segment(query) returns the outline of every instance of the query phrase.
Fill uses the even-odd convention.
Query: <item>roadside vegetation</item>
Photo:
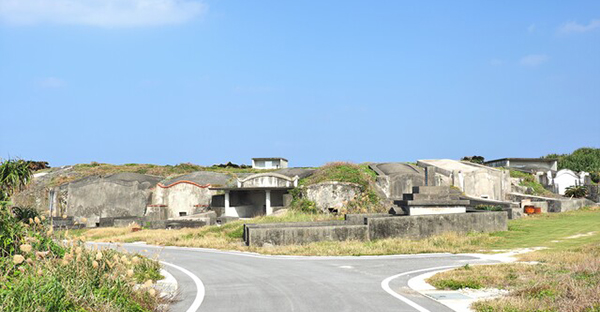
[[[582,243],[600,243],[600,208],[587,208],[582,210],[556,214],[547,214],[530,216],[515,220],[509,220],[509,230],[504,232],[488,233],[471,233],[466,235],[449,233],[421,240],[399,239],[387,239],[372,241],[321,242],[295,246],[251,247],[245,246],[242,241],[243,223],[300,222],[342,219],[332,214],[312,214],[295,211],[289,211],[283,215],[262,217],[250,220],[230,222],[222,226],[209,226],[196,229],[166,230],[155,230],[145,229],[135,232],[128,228],[100,228],[69,231],[70,234],[84,240],[90,240],[106,242],[132,242],[143,241],[149,244],[192,247],[197,247],[256,252],[267,254],[296,255],[381,255],[405,253],[411,254],[418,253],[448,252],[453,253],[491,252],[528,247],[551,247],[557,249],[566,249]],[[576,239],[564,238],[584,233],[593,233]]]
[[[517,238],[519,230],[528,233],[519,245],[516,241],[502,246],[512,248],[521,247],[544,246],[546,249],[524,254],[519,257],[520,262],[496,265],[466,266],[434,275],[427,281],[439,289],[477,289],[492,288],[508,290],[510,294],[499,298],[475,302],[471,308],[481,312],[520,311],[594,312],[600,310],[600,231],[599,224],[600,207],[594,207],[580,211],[556,215],[549,219],[531,219],[538,221],[534,223],[522,222],[508,232],[506,238]],[[550,226],[552,230],[543,231],[543,225]],[[595,220],[588,223],[586,219]]]
[[[123,254],[113,250],[88,250],[80,243],[58,244],[44,216],[40,216],[35,210],[10,207],[9,196],[28,182],[31,173],[28,169],[29,163],[17,160],[8,160],[0,163],[0,170],[2,177],[0,188],[5,196],[0,204],[0,311],[16,311],[20,312],[41,311],[157,311],[161,300],[152,287],[154,281],[160,278],[158,262],[135,255]]]

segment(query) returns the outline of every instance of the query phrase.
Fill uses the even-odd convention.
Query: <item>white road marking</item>
[[[185,312],[196,312],[200,307],[203,301],[205,294],[205,289],[204,285],[200,279],[195,275],[186,269],[181,267],[164,261],[160,261],[161,264],[169,266],[178,270],[189,276],[193,280],[195,284],[197,289],[197,293],[195,299],[190,307]]]
[[[405,297],[392,290],[389,284],[392,280],[397,278],[403,276],[426,271],[446,269],[449,268],[455,268],[459,266],[442,266],[440,267],[435,267],[417,270],[406,272],[391,276],[383,280],[381,284],[382,289],[394,297],[400,300],[414,308],[420,312],[432,312],[412,301]]]

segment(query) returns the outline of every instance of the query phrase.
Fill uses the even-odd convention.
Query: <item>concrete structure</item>
[[[344,221],[304,222],[297,223],[245,224],[243,237],[246,244],[252,246],[302,244],[323,241],[368,240],[399,237],[404,238],[424,238],[429,236],[451,232],[457,233],[507,231],[507,212],[492,212],[485,211],[468,213],[412,216],[372,215],[362,215],[348,218]]]
[[[460,198],[461,192],[455,188],[447,186],[415,186],[410,194],[403,194],[402,200],[397,200],[393,203],[402,209],[402,212],[395,209],[397,214],[402,214],[414,216],[419,215],[466,213],[466,207],[470,205],[470,200],[465,200]]]
[[[65,186],[66,190],[66,198],[65,202],[66,206],[64,213],[69,216],[74,216],[78,218],[86,218],[86,225],[92,227],[98,226],[101,217],[116,217],[143,216],[146,208],[151,201],[152,188],[158,183],[160,177],[151,176],[133,173],[118,173],[104,177],[94,176],[81,179],[70,183]]]
[[[369,236],[370,240],[399,237],[404,238],[419,239],[450,232],[457,233],[482,232],[491,232],[504,231],[508,230],[506,212],[487,212],[476,212],[457,214],[424,215],[414,216],[402,216],[390,218],[373,218],[368,220],[369,232]]]
[[[355,199],[361,192],[361,188],[359,184],[333,181],[326,181],[319,183],[313,184],[302,188],[303,197],[311,201],[315,202],[317,208],[324,212],[327,212],[340,209],[348,202]]]
[[[589,174],[584,172],[578,174],[568,169],[563,169],[558,171],[551,181],[552,181],[551,185],[553,186],[553,191],[561,195],[564,195],[567,188],[573,186],[580,186],[585,184],[586,176],[587,174],[589,177]]]
[[[210,189],[210,187],[223,187],[232,181],[233,177],[231,174],[206,171],[198,171],[170,179],[164,180],[158,183],[152,197],[152,203],[147,209],[147,216],[166,214],[167,218],[173,218],[192,215],[206,211],[211,205],[212,196],[219,194],[215,191]],[[160,212],[160,210],[165,210],[165,212]]]
[[[378,186],[386,196],[388,198],[402,198],[403,194],[412,192],[412,188],[415,186],[421,186],[425,185],[425,170],[418,166],[406,163],[373,163],[368,166],[377,173],[376,181]]]
[[[429,172],[426,178],[428,181],[427,185],[444,186],[453,186],[457,187],[466,195],[476,197],[498,200],[504,200],[506,196],[511,190],[510,176],[508,170],[501,170],[478,164],[447,159],[435,159],[431,160],[418,160],[417,165],[424,168]]]
[[[280,169],[287,168],[288,166],[288,160],[284,158],[278,157],[273,157],[269,158],[252,158],[252,168],[257,169]]]
[[[270,215],[276,210],[284,207],[285,196],[290,189],[297,187],[299,176],[290,177],[287,175],[275,172],[255,174],[241,178],[237,178],[235,186],[227,187],[209,187],[211,191],[223,192],[223,199],[222,206],[223,215],[235,217],[248,218],[263,215]],[[220,202],[215,201],[214,206],[220,205]]]
[[[557,171],[557,159],[537,158],[501,158],[503,159],[498,159],[484,162],[485,165],[492,167],[499,167],[533,173],[540,172],[553,171]]]

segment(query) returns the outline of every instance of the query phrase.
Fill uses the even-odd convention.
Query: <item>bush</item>
[[[564,195],[567,197],[571,197],[580,198],[585,197],[587,194],[587,188],[584,186],[571,186],[566,188],[565,193]]]
[[[81,243],[64,246],[58,245],[54,240],[43,216],[28,217],[22,222],[7,208],[0,208],[0,274],[0,311],[132,311],[154,311],[160,300],[146,286],[137,291],[134,284],[162,278],[158,272],[160,264],[139,256],[125,255],[113,250],[94,251],[88,249]],[[22,218],[30,210],[24,209],[14,209]]]

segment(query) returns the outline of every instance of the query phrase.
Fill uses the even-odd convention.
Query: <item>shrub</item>
[[[502,207],[498,206],[490,205],[478,205],[474,208],[477,210],[494,211],[503,211]]]
[[[567,197],[571,197],[580,198],[585,197],[587,194],[587,188],[584,186],[571,186],[565,189],[565,196]]]
[[[0,272],[0,311],[28,312],[33,311],[150,311],[155,310],[160,301],[147,287],[136,290],[135,284],[150,280],[161,279],[158,263],[139,256],[125,255],[114,250],[97,251],[86,249],[82,243],[71,243],[67,246],[61,246],[54,241],[43,217],[24,218],[27,212],[32,212],[26,209],[14,209],[24,220],[20,221],[10,209],[3,206],[0,210]]]

